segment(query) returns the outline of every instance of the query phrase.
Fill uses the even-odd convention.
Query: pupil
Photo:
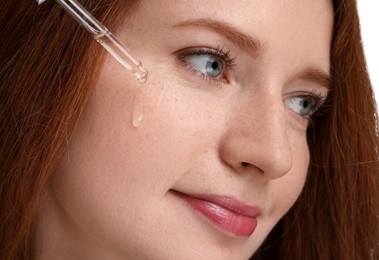
[[[308,107],[309,103],[306,99],[304,102],[303,100],[303,107],[306,108]]]
[[[222,70],[222,63],[216,59],[214,58],[209,58],[209,59],[206,64],[206,68],[205,69],[207,74],[212,77],[215,78],[219,76],[221,74]]]
[[[212,63],[212,67],[215,71],[218,67],[218,65],[216,61],[215,61]]]

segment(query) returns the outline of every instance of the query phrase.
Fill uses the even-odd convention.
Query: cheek
[[[119,219],[132,218],[129,212],[142,212],[147,208],[157,208],[158,201],[190,168],[194,161],[205,150],[207,133],[203,124],[199,123],[206,121],[199,116],[199,110],[188,106],[188,102],[183,101],[180,95],[175,93],[176,86],[163,89],[158,85],[147,85],[127,87],[123,84],[125,80],[108,77],[106,73],[101,78],[85,110],[70,144],[66,158],[62,163],[61,168],[54,177],[57,195],[68,212],[79,221],[90,221],[84,225],[91,228],[93,222],[100,223],[104,219],[112,220],[113,226],[122,223]],[[132,123],[132,117],[137,105],[143,116],[140,126],[134,127]],[[104,217],[106,211],[108,216]]]
[[[147,245],[146,241],[160,236],[159,220],[167,226],[167,220],[174,219],[171,214],[172,208],[163,198],[167,193],[190,169],[214,141],[211,135],[210,127],[216,123],[207,117],[215,111],[200,109],[210,107],[203,105],[210,103],[196,96],[197,91],[189,90],[185,95],[177,93],[186,91],[173,85],[163,87],[157,82],[156,86],[151,80],[147,85],[129,87],[124,85],[125,80],[104,76],[100,81],[89,101],[69,146],[67,154],[53,180],[54,196],[67,214],[66,219],[72,220],[88,233],[100,240],[104,244],[123,248],[127,245],[135,245],[138,238]],[[144,116],[139,127],[132,126],[132,113],[137,101]],[[185,96],[191,95],[194,101],[189,103]],[[145,238],[146,232],[151,232]],[[157,241],[151,243],[157,246]]]

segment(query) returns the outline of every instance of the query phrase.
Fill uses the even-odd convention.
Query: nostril
[[[246,162],[245,162],[241,162],[241,166],[243,167],[247,167],[251,164]]]

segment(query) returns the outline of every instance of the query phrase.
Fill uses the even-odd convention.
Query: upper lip
[[[183,193],[178,191],[174,191],[177,195],[182,196],[192,197],[192,198],[201,200],[209,202],[215,204],[228,210],[238,215],[241,215],[250,217],[254,218],[258,217],[261,213],[261,212],[260,208],[241,201],[233,197],[229,196],[222,195],[204,194],[193,194]]]

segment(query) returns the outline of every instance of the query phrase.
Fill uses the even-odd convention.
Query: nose
[[[285,115],[285,110],[281,97],[276,97],[271,96],[266,98],[255,98],[245,102],[240,102],[230,113],[225,133],[222,138],[220,146],[220,155],[223,161],[231,167],[235,172],[243,172],[258,173],[267,180],[279,178],[287,173],[292,168],[292,154],[288,136]]]

